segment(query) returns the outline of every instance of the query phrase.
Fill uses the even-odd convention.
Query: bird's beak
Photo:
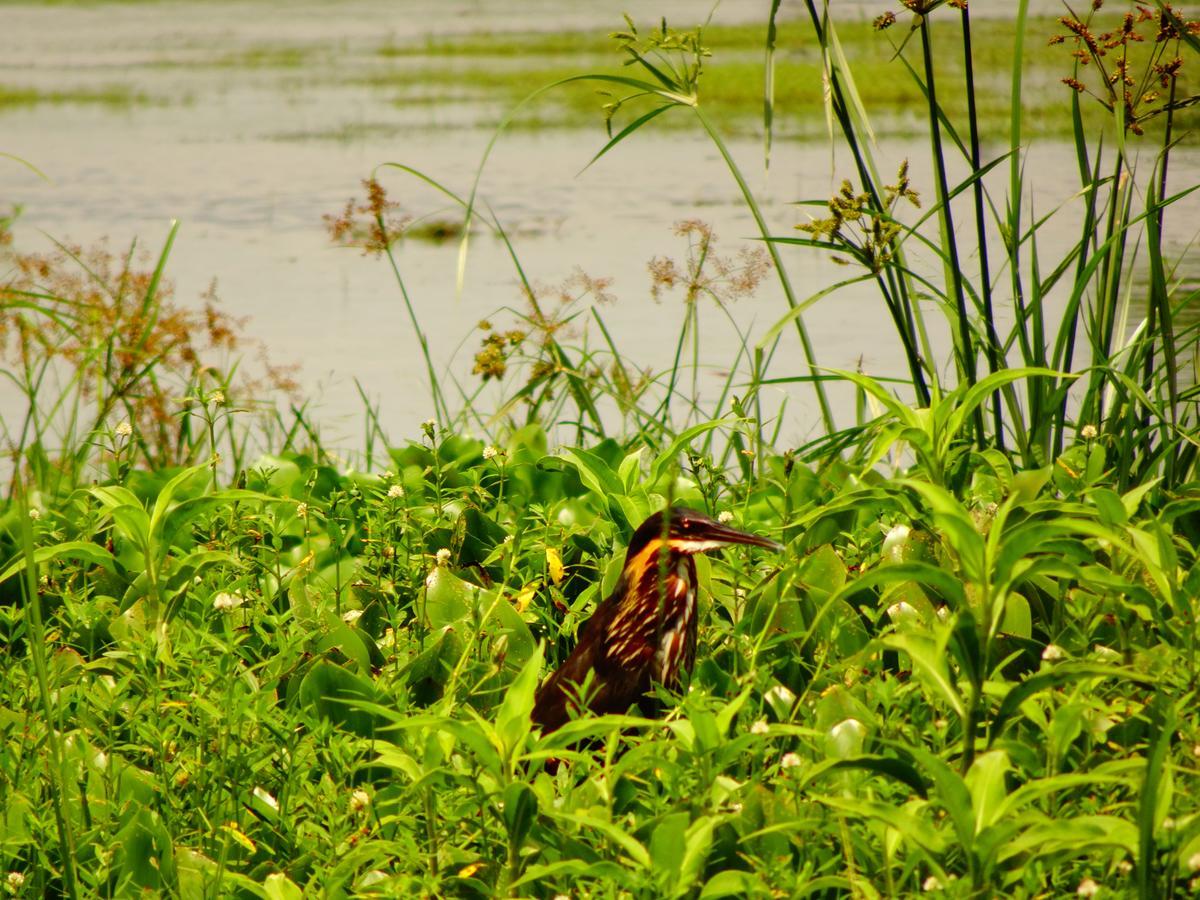
[[[717,522],[706,523],[702,533],[677,540],[678,549],[684,552],[702,552],[731,544],[751,545],[778,552],[784,550],[783,546],[774,541],[757,535],[731,528]]]

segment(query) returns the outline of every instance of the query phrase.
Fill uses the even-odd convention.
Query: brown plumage
[[[693,670],[697,639],[696,570],[693,555],[729,544],[746,544],[779,550],[781,546],[765,538],[732,529],[695,511],[680,507],[672,508],[664,529],[664,513],[654,513],[635,531],[628,548],[624,567],[614,592],[600,604],[580,632],[578,643],[565,662],[545,681],[537,693],[531,719],[547,733],[565,725],[590,672],[594,674],[586,691],[586,707],[594,713],[622,713],[650,691],[654,682],[677,688],[681,672]]]

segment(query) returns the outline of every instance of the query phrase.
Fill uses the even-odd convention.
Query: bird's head
[[[627,561],[656,550],[664,541],[671,554],[690,555],[715,549],[730,544],[745,544],[773,550],[782,550],[782,546],[768,539],[732,528],[691,509],[683,507],[673,507],[666,511],[655,513],[646,519],[635,531],[628,548]]]

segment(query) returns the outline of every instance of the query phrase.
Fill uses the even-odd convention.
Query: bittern
[[[564,663],[543,683],[536,695],[532,718],[547,734],[568,722],[570,706],[581,703],[594,713],[623,713],[635,702],[643,699],[655,683],[677,688],[681,672],[692,672],[697,644],[697,575],[693,555],[731,544],[744,544],[778,550],[782,547],[769,539],[733,529],[688,508],[671,507],[665,525],[663,512],[653,514],[636,529],[629,544],[624,567],[615,589],[597,608],[582,629],[578,643]]]

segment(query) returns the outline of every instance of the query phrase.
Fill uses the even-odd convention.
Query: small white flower
[[[436,427],[436,419],[430,418],[421,423],[421,429],[428,435],[431,437]]]
[[[277,800],[268,792],[259,786],[255,786],[252,794],[273,810],[278,811],[279,807]]]
[[[28,512],[29,518],[35,521],[39,520],[41,517],[41,511],[35,507],[31,507]]]
[[[1193,745],[1192,752],[1193,757],[1200,758],[1200,743],[1198,743]]]
[[[297,505],[296,512],[297,516],[302,519],[306,519],[308,514],[309,508],[307,502],[301,502]]]
[[[718,521],[722,524],[727,524],[733,521],[734,518],[733,513],[727,510],[722,510],[718,516]]]
[[[212,393],[209,398],[209,401],[215,405],[220,405],[224,403],[226,398],[222,390],[217,390]]]
[[[752,734],[761,735],[769,733],[769,726],[765,719],[760,719],[752,724],[750,731]]]
[[[121,421],[115,428],[114,432],[117,437],[123,438],[127,438],[131,436],[133,432],[132,426],[129,421]]]
[[[390,499],[398,499],[405,496],[404,488],[399,484],[392,484],[387,491],[387,497]]]
[[[944,718],[935,719],[934,724],[935,728],[941,730],[945,729],[948,725],[948,720]]]
[[[1120,875],[1127,876],[1132,873],[1134,867],[1132,861],[1125,859],[1119,863],[1117,868]]]
[[[1090,877],[1085,877],[1077,887],[1076,894],[1082,897],[1093,897],[1099,892],[1099,884]]]
[[[343,613],[341,617],[344,622],[350,625],[355,624],[362,614],[362,610],[356,609],[349,609]]]
[[[1050,662],[1058,661],[1064,658],[1066,654],[1063,648],[1055,644],[1049,644],[1044,649],[1041,655],[1043,660]]]
[[[485,461],[491,460],[496,457],[499,453],[498,449],[495,446],[489,445],[483,448],[482,452],[482,456]]]
[[[1187,861],[1187,864],[1189,871],[1194,872],[1200,871],[1200,851],[1191,855]]]
[[[451,557],[451,551],[447,548],[442,548],[437,551],[436,556],[436,564],[439,566],[446,566],[449,564]]]
[[[802,765],[802,761],[798,754],[792,752],[788,752],[783,755],[780,761],[780,765],[781,769],[786,769]]]
[[[1098,434],[1098,432],[1095,426],[1091,424],[1088,424],[1083,426],[1080,432],[1080,436],[1085,440],[1092,440],[1096,438]]]
[[[246,598],[241,594],[230,592],[219,592],[213,599],[212,604],[214,609],[218,611],[230,611],[238,608],[246,603]]]
[[[351,813],[358,813],[365,810],[371,806],[371,796],[364,790],[360,789],[356,789],[351,795],[349,802],[349,809]]]
[[[1170,816],[1164,818],[1161,826],[1164,831],[1171,831],[1175,830],[1177,826],[1177,822],[1175,818]]]
[[[949,609],[947,605],[941,605],[936,609],[936,614],[939,621],[944,622],[948,620],[950,613]]]
[[[6,883],[9,888],[15,892],[21,889],[25,882],[25,877],[23,873],[18,871],[9,871],[6,877]]]
[[[922,890],[928,892],[941,890],[943,886],[940,880],[935,875],[930,875],[922,882]]]

